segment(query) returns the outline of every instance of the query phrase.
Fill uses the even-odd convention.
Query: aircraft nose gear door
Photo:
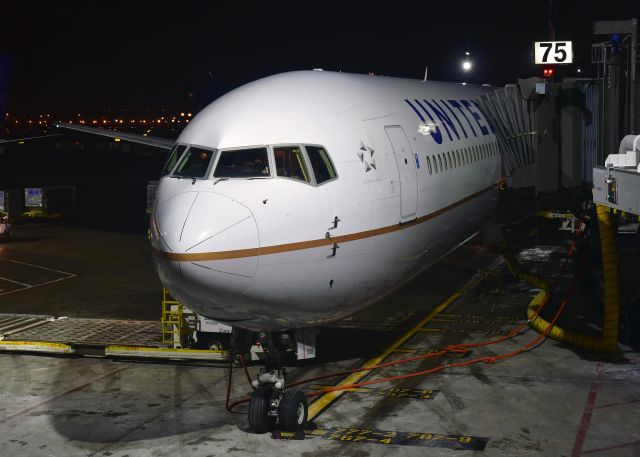
[[[418,157],[414,154],[407,138],[403,130],[400,126],[385,126],[385,130],[391,144],[396,160],[398,168],[400,181],[401,207],[401,216],[402,220],[415,215],[417,211],[417,196],[418,192],[417,179],[417,167],[419,167]]]

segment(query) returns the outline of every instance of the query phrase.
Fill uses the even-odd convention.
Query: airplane
[[[232,325],[238,335],[258,335],[269,356],[249,404],[249,424],[257,434],[269,431],[278,417],[280,429],[297,430],[306,426],[307,404],[302,391],[286,388],[284,361],[294,346],[295,330],[316,327],[342,319],[387,296],[428,267],[459,242],[477,231],[497,206],[497,184],[502,174],[500,148],[494,131],[476,101],[489,87],[315,70],[281,73],[249,83],[215,100],[193,118],[175,141],[69,124],[58,126],[152,145],[171,150],[159,181],[151,218],[151,243],[155,266],[164,287],[187,307],[209,318]]]

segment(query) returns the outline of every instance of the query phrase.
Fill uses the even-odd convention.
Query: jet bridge
[[[537,131],[535,112],[536,105],[535,100],[525,98],[518,84],[508,84],[504,88],[482,95],[479,101],[481,110],[485,116],[494,127],[501,150],[507,173],[511,176],[517,170],[534,163],[535,159],[534,154],[538,148],[536,139]]]

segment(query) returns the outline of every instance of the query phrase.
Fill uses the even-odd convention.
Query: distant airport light
[[[185,115],[184,111],[183,113],[182,111],[180,114],[181,117],[184,117]]]
[[[577,71],[577,73],[581,73],[581,68],[578,68]]]
[[[465,71],[470,71],[472,67],[472,63],[469,61],[467,60],[462,63],[462,69]]]
[[[543,74],[545,78],[547,78],[552,77],[554,73],[554,69],[552,68],[546,68],[543,70]]]
[[[188,117],[192,117],[192,113],[188,113],[187,115]]]

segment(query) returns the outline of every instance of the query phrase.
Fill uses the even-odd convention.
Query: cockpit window
[[[214,173],[214,178],[237,178],[266,177],[270,176],[270,170],[267,149],[263,147],[258,148],[240,149],[222,151]]]
[[[209,165],[214,154],[214,151],[202,148],[191,146],[181,157],[172,175],[173,176],[196,178],[204,178],[207,172]]]
[[[186,145],[176,145],[171,151],[166,162],[162,172],[161,176],[165,176],[170,174],[174,167],[178,159],[187,147]]]
[[[306,165],[300,146],[278,146],[273,148],[277,175],[283,177],[300,180],[307,182],[311,182],[310,175]]]
[[[310,163],[314,173],[315,174],[316,184],[320,184],[336,177],[336,173],[332,163],[327,152],[323,147],[317,146],[309,146],[305,146]]]

